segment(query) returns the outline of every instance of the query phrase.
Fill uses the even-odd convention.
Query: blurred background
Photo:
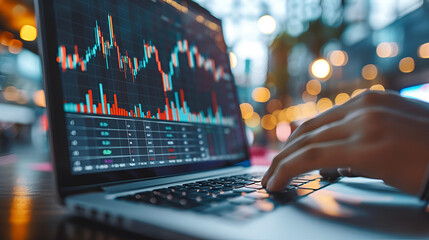
[[[291,134],[291,125],[299,124],[337,105],[343,104],[353,97],[367,90],[383,91],[388,89],[399,91],[403,95],[429,101],[429,0],[215,0],[195,0],[222,21],[232,69],[238,88],[242,115],[249,141],[252,145],[253,161],[259,156],[261,164],[266,164]],[[62,216],[66,211],[56,203],[51,176],[52,167],[48,159],[49,149],[47,133],[49,129],[45,112],[45,96],[41,65],[37,47],[38,33],[36,25],[33,0],[0,0],[0,161],[2,181],[0,199],[0,225],[5,227],[0,232],[9,235],[14,239],[27,239],[29,235],[36,239],[48,239],[44,236],[32,235],[43,229],[59,239],[83,239],[79,237],[65,238],[64,233],[77,231],[88,237],[113,239],[105,228],[96,227],[95,236],[63,222]],[[60,223],[58,233],[53,226]],[[80,220],[81,225],[90,225]]]
[[[227,0],[195,0],[222,20],[232,68],[238,88],[241,105],[240,106],[249,142],[255,146],[268,146],[273,149],[279,148],[280,144],[286,141],[291,131],[291,122],[299,124],[367,90],[383,91],[389,89],[400,91],[404,95],[429,101],[429,70],[429,13],[429,1],[424,0]],[[37,30],[32,0],[0,0],[0,156],[29,147],[48,151],[47,131],[48,126],[45,114],[45,98],[40,59],[37,46]]]

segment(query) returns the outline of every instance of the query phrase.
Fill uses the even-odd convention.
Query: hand
[[[292,135],[288,140],[284,148],[274,159],[261,183],[270,191],[282,191],[292,177],[318,168],[350,168],[354,174],[383,179],[386,183],[412,194],[417,194],[421,187],[429,160],[429,104],[414,100],[404,98],[394,93],[370,91],[362,94],[346,103],[336,107],[302,124]]]

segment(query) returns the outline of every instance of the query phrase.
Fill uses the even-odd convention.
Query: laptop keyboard
[[[187,209],[198,212],[218,215],[241,219],[247,219],[260,213],[274,210],[276,205],[295,201],[297,198],[305,196],[326,186],[332,183],[332,181],[324,179],[319,174],[305,174],[295,177],[286,188],[285,191],[276,193],[269,193],[261,186],[262,173],[245,174],[216,178],[157,189],[149,191],[144,191],[131,195],[120,197],[117,199],[139,203],[143,203],[167,207],[171,207],[181,209]]]

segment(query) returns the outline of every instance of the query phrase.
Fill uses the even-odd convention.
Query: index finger
[[[315,169],[326,168],[330,168],[349,167],[350,163],[354,155],[349,147],[348,148],[350,140],[341,140],[337,141],[327,142],[310,145],[292,154],[280,163],[267,183],[267,190],[271,192],[277,192],[282,191],[289,181],[292,178],[298,175]]]
[[[308,145],[322,142],[326,142],[338,140],[348,138],[351,133],[351,129],[348,125],[346,121],[342,120],[328,124],[324,125],[324,126],[309,132],[303,134],[299,136],[294,140],[288,143],[284,149],[274,158],[269,168],[264,176],[262,180],[262,185],[265,186],[268,180],[274,172],[280,162],[289,155]]]

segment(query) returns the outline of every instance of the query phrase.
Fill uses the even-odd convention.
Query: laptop
[[[246,138],[238,103],[236,90],[220,21],[194,2],[185,0],[39,0],[36,5],[46,90],[52,149],[55,168],[57,192],[62,203],[73,213],[115,227],[157,238],[252,239],[268,239],[289,237],[329,237],[333,229],[339,234],[372,237],[387,236],[376,232],[331,222],[304,211],[320,205],[328,213],[342,214],[332,197],[333,187],[338,184],[312,172],[294,178],[284,193],[268,194],[260,183],[265,167],[251,166]],[[415,198],[409,198],[413,204],[417,204]],[[308,232],[309,225],[314,229]],[[361,196],[361,192],[353,192]]]

